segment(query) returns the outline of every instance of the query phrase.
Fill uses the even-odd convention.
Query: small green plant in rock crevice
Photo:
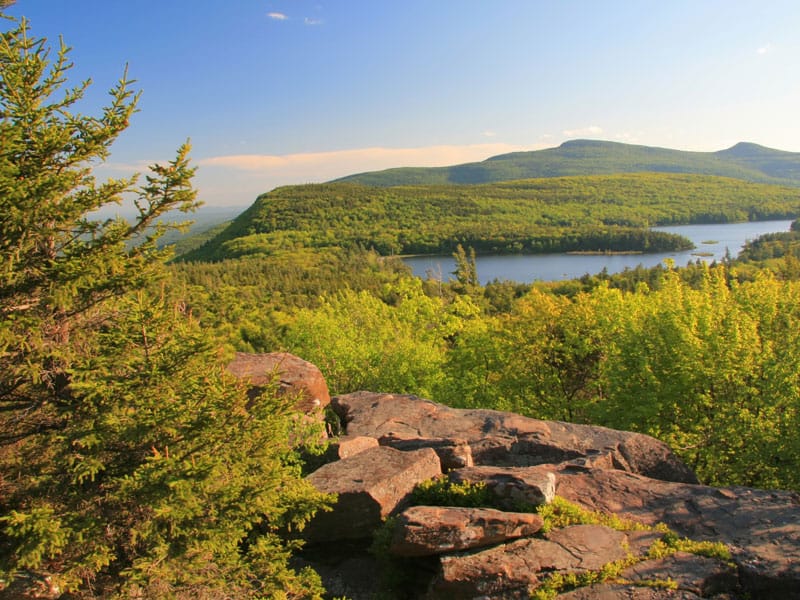
[[[701,541],[697,541],[686,538],[679,538],[673,531],[668,531],[663,537],[652,544],[648,551],[647,558],[654,559],[666,557],[678,552],[683,552],[715,559],[733,566],[731,552],[723,542]]]
[[[499,504],[496,496],[484,482],[475,482],[465,481],[461,483],[455,483],[445,477],[439,477],[422,482],[416,486],[412,494],[412,505],[467,507],[471,508],[486,507],[496,508]]]
[[[545,520],[541,532],[546,533],[555,528],[563,528],[571,525],[586,524],[599,524],[618,531],[631,531],[656,530],[666,533],[669,529],[664,525],[660,524],[653,527],[631,520],[621,518],[616,515],[593,511],[583,508],[556,495],[551,503],[539,506],[536,511]]]

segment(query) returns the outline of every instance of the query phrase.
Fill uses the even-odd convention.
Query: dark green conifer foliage
[[[250,404],[244,389],[227,378],[211,339],[184,308],[143,290],[162,274],[166,255],[155,242],[168,226],[159,222],[168,210],[191,211],[196,205],[186,143],[167,165],[154,165],[140,188],[134,178],[96,182],[91,168],[107,158],[111,144],[126,127],[138,100],[126,75],[110,92],[110,103],[97,118],[72,112],[90,82],[64,90],[70,64],[63,44],[52,60],[45,40],[31,38],[25,20],[8,22],[0,37],[0,594],[23,578],[86,597],[188,598],[219,597],[320,597],[319,580],[313,572],[294,573],[287,565],[292,546],[275,533],[301,526],[325,500],[302,480],[293,447],[306,436],[290,414],[291,402],[270,392]],[[92,219],[91,212],[122,200],[123,195],[132,195],[138,213],[133,221]]]

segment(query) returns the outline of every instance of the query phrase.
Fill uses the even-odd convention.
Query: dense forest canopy
[[[205,244],[181,257],[185,260],[217,260],[249,255],[269,255],[302,248],[361,247],[374,249],[381,255],[453,252],[459,243],[480,253],[517,252],[612,251],[667,251],[692,247],[685,238],[648,230],[648,226],[792,218],[800,215],[800,189],[752,183],[728,178],[681,174],[639,173],[631,174],[538,179],[465,186],[408,186],[385,188],[342,183],[282,187],[259,197],[251,207]]]

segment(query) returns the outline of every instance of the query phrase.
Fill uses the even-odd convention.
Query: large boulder
[[[800,599],[800,496],[794,493],[734,487],[720,488],[699,485],[690,470],[663,444],[647,436],[602,428],[531,419],[498,411],[453,409],[412,396],[360,392],[332,398],[332,406],[340,417],[355,450],[381,443],[311,474],[322,490],[340,493],[336,511],[318,516],[311,529],[320,541],[369,536],[383,517],[400,513],[414,484],[438,474],[441,461],[447,464],[450,481],[484,482],[507,511],[549,501],[555,494],[591,510],[653,526],[664,523],[677,534],[695,541],[723,542],[732,554],[731,562],[681,552],[655,559],[647,550],[664,534],[655,529],[618,531],[599,525],[579,525],[532,535],[516,516],[449,508],[414,507],[399,516],[392,551],[417,570],[407,576],[428,589],[428,598],[525,598],[552,574],[568,575],[600,570],[616,559],[629,563],[620,580],[590,585],[559,595],[565,600],[643,600],[712,598],[730,600],[743,597]],[[415,468],[410,483],[396,484],[392,475],[407,470],[405,459],[425,452],[424,463],[436,462],[435,467]],[[653,582],[672,582],[678,589],[647,588]],[[346,456],[349,442],[344,443],[337,456]]]
[[[228,372],[250,385],[250,398],[255,398],[267,387],[277,384],[280,392],[298,398],[294,408],[305,413],[324,408],[330,404],[330,396],[327,384],[320,370],[313,364],[289,353],[281,352],[258,354],[236,352],[235,358],[227,367]]]
[[[498,544],[514,539],[533,535],[541,529],[544,520],[539,515],[528,513],[517,513],[481,508],[415,506],[407,509],[398,516],[389,552],[398,556],[420,556],[435,555]]]
[[[357,392],[332,398],[332,406],[351,435],[365,435],[396,444],[397,440],[426,438],[430,439],[463,438],[470,446],[474,465],[528,466],[569,461],[618,469],[668,481],[697,483],[696,476],[665,444],[643,434],[617,431],[602,427],[532,419],[506,412],[487,410],[455,409],[413,396],[365,392]]]
[[[307,526],[304,536],[311,542],[327,542],[345,539],[355,539],[369,537],[385,518],[403,509],[416,484],[442,474],[439,458],[433,450],[428,448],[405,452],[386,447],[374,447],[321,467],[308,476],[307,480],[322,492],[338,494],[338,499],[332,511],[318,513]]]

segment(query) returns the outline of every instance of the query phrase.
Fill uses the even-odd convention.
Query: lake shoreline
[[[476,254],[476,264],[479,282],[484,285],[495,280],[528,283],[539,281],[562,281],[605,272],[612,274],[639,267],[651,268],[662,264],[668,259],[678,266],[701,261],[709,263],[723,261],[728,256],[736,257],[746,241],[754,239],[767,233],[789,231],[793,220],[786,219],[769,221],[753,221],[734,223],[652,227],[653,230],[678,233],[690,239],[694,244],[694,249],[682,251],[646,253],[618,253],[614,252],[535,254]],[[455,264],[452,255],[418,255],[414,257],[399,257],[411,268],[414,275],[421,278],[449,279],[455,271]],[[707,244],[714,239],[716,244]]]

